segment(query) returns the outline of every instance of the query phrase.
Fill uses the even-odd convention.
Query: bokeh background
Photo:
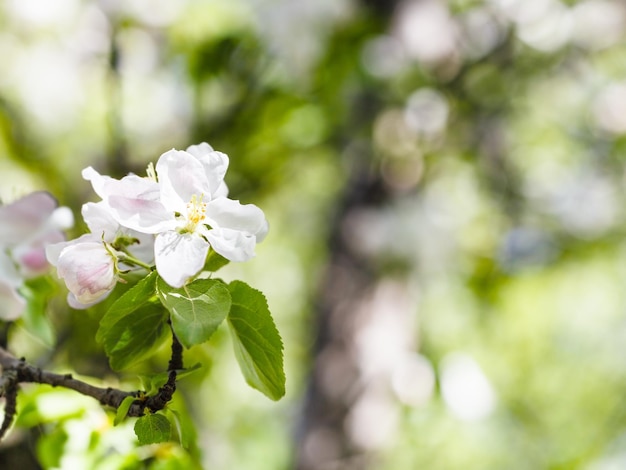
[[[626,219],[624,209],[626,137],[626,3],[618,0],[0,0],[0,197],[7,203],[33,190],[47,189],[79,216],[82,203],[97,199],[79,173],[86,165],[117,178],[131,171],[140,173],[164,151],[206,141],[232,158],[227,182],[233,198],[263,207],[272,229],[252,262],[225,267],[224,279],[240,278],[264,292],[284,340],[288,395],[277,404],[246,386],[234,360],[227,332],[220,330],[209,345],[189,350],[186,363],[202,362],[203,370],[184,380],[174,407],[192,418],[198,429],[188,451],[175,444],[136,448],[131,424],[112,427],[112,417],[87,398],[42,386],[27,387],[20,397],[18,422],[0,449],[1,468],[167,469],[318,470],[385,469],[626,469]],[[138,374],[161,370],[167,359],[167,349],[129,373],[113,375],[93,335],[105,305],[83,313],[66,308],[63,289],[49,279],[37,285],[55,295],[42,316],[32,312],[4,333],[12,351],[45,368],[79,373],[87,380],[136,389]],[[85,229],[80,220],[70,237]]]

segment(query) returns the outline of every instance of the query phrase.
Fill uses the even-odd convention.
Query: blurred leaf
[[[140,445],[154,444],[155,443],[164,442],[170,439],[171,433],[171,426],[169,421],[163,414],[151,414],[138,418],[135,424],[134,430]]]
[[[285,377],[283,369],[283,344],[272,318],[264,295],[241,281],[234,281],[229,284],[232,301],[232,305],[228,320],[233,337],[234,348],[236,357],[247,383],[252,387],[260,391],[273,400],[279,400],[285,393]]]
[[[102,319],[96,337],[97,341],[103,343],[105,351],[109,357],[111,367],[116,370],[121,370],[145,358],[161,346],[168,334],[167,314],[160,304],[154,302],[156,273],[152,273],[145,278],[119,298],[110,308]]]
[[[157,285],[159,296],[163,304],[170,312],[173,329],[181,343],[187,348],[207,341],[226,317],[231,305],[231,299],[227,288],[222,281],[210,279],[199,279],[181,288],[173,288],[159,278]]]
[[[47,304],[47,300],[55,290],[55,286],[52,283],[49,277],[39,277],[26,281],[20,290],[21,295],[27,300],[27,306],[21,319],[24,327],[27,331],[43,342],[47,347],[53,347],[55,340],[55,334],[51,323],[46,314]]]
[[[127,416],[128,411],[133,402],[135,401],[136,397],[132,396],[127,396],[122,402],[119,406],[116,412],[116,415],[114,419],[114,426],[116,426],[125,420]]]
[[[58,468],[65,451],[65,445],[68,440],[68,434],[63,428],[59,426],[52,431],[42,436],[37,442],[37,456],[40,463],[42,465],[46,468]]]
[[[192,438],[195,434],[195,430],[192,423],[188,420],[184,420],[179,412],[169,407],[165,409],[165,410],[171,422],[175,427],[180,444],[184,448],[189,448],[190,443]]]

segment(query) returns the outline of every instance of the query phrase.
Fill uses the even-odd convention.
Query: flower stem
[[[154,270],[154,266],[148,264],[143,262],[132,256],[126,253],[122,252],[116,250],[116,253],[120,261],[137,266],[142,267],[150,271]]]

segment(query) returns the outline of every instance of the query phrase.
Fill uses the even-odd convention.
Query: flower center
[[[189,203],[187,203],[187,229],[193,232],[198,224],[205,219],[206,207],[206,203],[202,202],[203,194],[199,198],[194,194],[191,199]]]

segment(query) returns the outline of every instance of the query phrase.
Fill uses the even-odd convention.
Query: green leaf
[[[137,398],[133,396],[127,396],[121,403],[116,411],[116,415],[114,419],[114,426],[116,426],[125,420],[127,416],[128,411],[133,403]]]
[[[138,418],[135,424],[134,430],[140,445],[150,444],[168,441],[171,435],[171,426],[169,421],[163,414],[151,414]]]
[[[159,278],[157,285],[158,292],[162,303],[170,311],[173,330],[181,343],[187,348],[207,341],[227,316],[231,305],[230,295],[227,287],[222,281],[211,279],[198,279],[181,288],[173,288]]]
[[[247,383],[252,387],[260,391],[273,400],[279,400],[285,393],[285,375],[283,369],[283,344],[268,308],[267,302],[263,294],[240,281],[234,281],[229,284],[232,301],[232,306],[228,317],[228,321],[233,337],[235,355]]]
[[[162,345],[169,333],[167,322],[167,313],[156,300],[155,291],[156,273],[151,273],[126,292],[115,302],[111,306],[100,322],[100,326],[95,339],[102,344],[109,358],[111,367],[115,370],[122,370],[146,358]]]

